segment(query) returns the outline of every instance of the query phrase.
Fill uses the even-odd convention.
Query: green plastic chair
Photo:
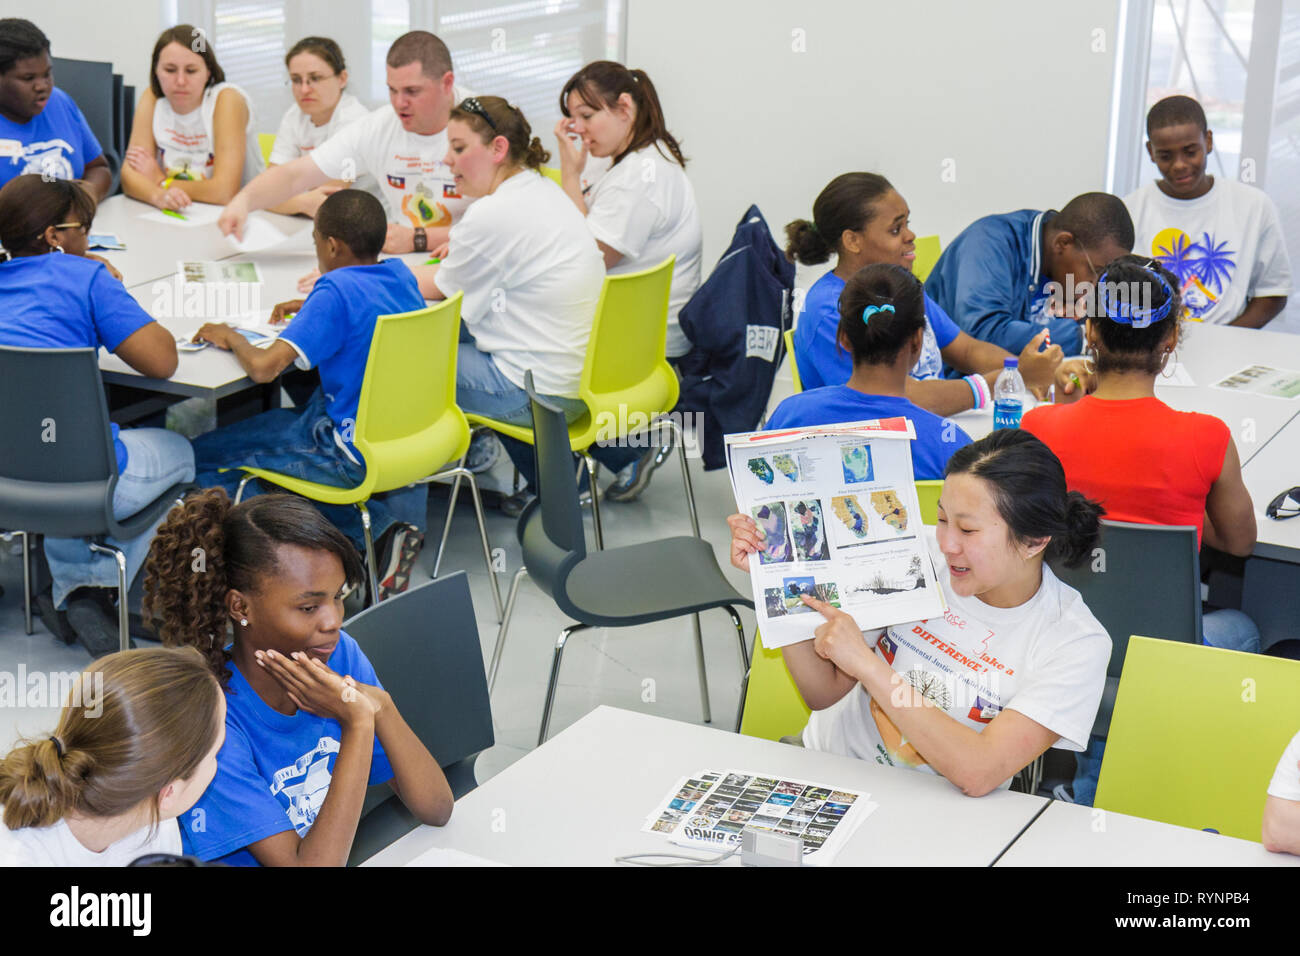
[[[789,329],[783,333],[786,350],[789,361],[795,392],[799,393],[803,391],[801,378],[796,358],[796,354],[794,344],[794,329]]]
[[[258,144],[264,163],[269,166],[271,153],[272,153],[277,136],[272,133],[257,133]]]
[[[942,251],[938,235],[930,235],[916,238],[914,245],[915,257],[912,270],[915,277],[920,281],[924,282],[938,260]]]
[[[458,294],[445,302],[412,312],[377,317],[361,391],[353,442],[366,464],[365,478],[353,488],[329,486],[258,468],[246,468],[235,499],[239,501],[248,482],[257,478],[323,504],[356,506],[362,518],[372,604],[379,596],[370,519],[365,503],[376,493],[450,477],[469,480],[499,621],[502,607],[476,479],[464,467],[444,467],[463,458],[469,446],[470,431],[464,414],[455,403],[456,363],[462,295]],[[448,526],[457,501],[454,492],[449,502]],[[433,571],[436,579],[441,558],[441,547]]]
[[[677,403],[679,391],[678,377],[665,358],[667,311],[675,256],[670,256],[657,266],[645,271],[606,276],[599,298],[578,391],[589,411],[568,426],[571,448],[583,458],[592,491],[590,496],[596,547],[603,550],[603,535],[595,481],[597,466],[588,449],[599,440],[620,438],[642,431],[654,433],[667,428],[676,438],[693,534],[699,538],[698,519],[681,427],[670,418],[655,419],[671,410]],[[533,445],[533,430],[469,413],[469,422]]]
[[[539,172],[544,176],[550,179],[556,183],[561,185],[561,171],[557,168],[543,165],[539,168]]]
[[[772,740],[799,735],[811,715],[786,667],[780,650],[763,647],[760,636],[756,633],[749,671],[742,693],[740,733]],[[943,482],[939,480],[916,481],[923,523],[934,525],[937,513],[937,502]]]
[[[1259,842],[1267,787],[1282,752],[1300,725],[1300,662],[1134,635],[1129,639],[1094,805],[1108,810]]]

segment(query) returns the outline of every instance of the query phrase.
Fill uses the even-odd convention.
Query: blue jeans
[[[183,436],[163,429],[140,428],[122,430],[119,435],[128,452],[126,468],[120,475],[114,491],[113,514],[118,521],[129,518],[150,504],[175,483],[192,481],[195,476],[194,456],[189,443]],[[44,543],[45,554],[51,573],[54,604],[61,609],[70,593],[80,587],[116,588],[118,584],[117,565],[112,556],[91,552],[88,539],[46,538]],[[142,567],[155,531],[165,517],[165,511],[148,530],[127,541],[108,538],[106,543],[120,549],[125,555],[128,587]]]
[[[193,440],[197,479],[203,487],[224,487],[233,497],[244,475],[239,466],[256,467],[301,479],[339,487],[352,487],[362,482],[366,466],[353,463],[334,440],[334,424],[327,414],[324,395],[319,389],[302,408],[269,410],[246,420],[206,433]],[[426,526],[427,487],[416,485],[372,497],[366,504],[371,517],[373,538],[378,538],[399,520],[411,524],[423,532]],[[360,515],[354,506],[335,506],[316,503],[316,507],[351,539],[360,552],[364,555],[364,538]],[[255,480],[246,487],[245,499],[265,490]]]
[[[1257,654],[1261,651],[1261,637],[1258,628],[1248,616],[1239,610],[1223,609],[1203,614],[1203,645],[1219,648]],[[1076,804],[1093,805],[1105,744],[1105,738],[1091,737],[1087,752],[1076,754],[1076,772],[1073,783],[1073,792]]]
[[[457,402],[463,411],[480,415],[510,424],[532,427],[532,421],[528,393],[504,376],[489,353],[482,352],[463,334],[457,357]],[[499,434],[502,444],[515,466],[526,481],[528,490],[535,492],[535,453],[531,445]],[[571,423],[587,412],[587,406],[581,399],[549,395],[538,395],[546,402],[562,409],[567,422]]]

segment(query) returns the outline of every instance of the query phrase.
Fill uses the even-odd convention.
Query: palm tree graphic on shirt
[[[1210,233],[1202,233],[1200,242],[1193,242],[1187,234],[1177,228],[1169,227],[1158,233],[1152,241],[1152,255],[1178,278],[1187,313],[1191,318],[1200,319],[1214,306],[1231,280],[1235,267],[1235,252],[1227,248],[1227,241],[1217,242]]]

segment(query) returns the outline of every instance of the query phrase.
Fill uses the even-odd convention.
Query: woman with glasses
[[[1239,557],[1250,556],[1256,541],[1257,528],[1253,504],[1243,481],[1240,459],[1227,424],[1212,415],[1174,410],[1155,396],[1156,380],[1171,362],[1179,341],[1182,306],[1177,277],[1152,260],[1126,254],[1104,267],[1084,327],[1085,348],[1095,367],[1095,378],[1085,382],[1086,396],[1071,404],[1038,407],[1026,413],[1021,426],[1041,438],[1061,459],[1070,488],[1102,502],[1108,519],[1135,523],[1197,527],[1198,542]],[[1260,633],[1252,621],[1238,610],[1218,610],[1203,616],[1203,640],[1206,645],[1254,653],[1260,652]],[[1101,741],[1094,740],[1075,780],[1075,801],[1091,803],[1101,754]]]
[[[0,244],[5,248],[0,266],[0,345],[33,348],[106,348],[148,378],[168,378],[175,372],[178,360],[175,340],[126,291],[101,262],[84,256],[86,232],[93,222],[95,203],[78,183],[27,174],[10,181],[0,192]],[[87,540],[45,538],[45,552],[53,580],[53,591],[37,597],[47,628],[70,642],[78,638],[97,657],[119,647],[117,616],[109,603],[117,585],[117,564],[111,556],[91,552]],[[179,434],[156,428],[121,430],[112,426],[119,478],[113,498],[114,517],[122,521],[142,509],[173,484],[194,479],[194,462],[189,442]],[[126,554],[128,582],[142,567],[153,532],[153,528],[129,541],[109,541]],[[67,607],[67,624],[54,609]],[[8,394],[4,403],[11,407],[19,398]]]
[[[347,90],[348,74],[341,49],[335,41],[328,38],[309,36],[297,42],[287,53],[285,60],[295,104],[288,109],[282,118],[269,159],[269,166],[282,165],[306,155],[340,129],[366,116],[369,110]],[[332,192],[350,186],[346,181],[336,180],[308,190],[272,208],[272,212],[313,216],[322,201]]]

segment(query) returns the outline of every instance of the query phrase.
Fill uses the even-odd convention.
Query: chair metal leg
[[[464,470],[467,453],[461,457],[456,467],[458,471],[446,473],[456,475],[449,496],[448,508],[441,539],[435,558],[432,576],[435,580],[438,576],[442,558],[449,533],[462,479],[459,470]],[[432,481],[442,477],[441,473],[427,480]]]
[[[578,632],[587,629],[588,625],[582,624],[575,624],[564,629],[560,634],[557,640],[550,675],[541,726],[538,741],[539,746],[546,742],[564,648],[569,637]]]
[[[120,650],[124,651],[130,648],[129,627],[128,588],[126,569],[126,558],[123,552],[115,548],[91,542],[90,549],[94,552],[112,555],[116,559],[117,569],[119,599],[118,606]]]
[[[22,536],[22,551],[24,598],[25,632],[28,636],[33,633],[31,599],[32,593],[31,579],[30,548],[29,536],[27,532],[14,532]],[[51,621],[50,627],[52,631],[53,626]]]
[[[374,606],[380,602],[375,556],[370,515],[364,502],[358,502],[354,505],[359,511],[362,523],[366,552],[366,558],[369,592],[367,606]]]
[[[594,527],[595,545],[597,550],[604,550],[603,535],[599,506],[599,494],[596,482],[596,478],[598,467],[597,463],[587,450],[582,453],[582,458],[588,473],[591,507]]]
[[[697,664],[697,669],[704,723],[711,723],[711,710],[710,706],[701,627],[699,614],[695,612],[692,616]]]
[[[527,575],[527,567],[521,567],[514,575],[502,618],[499,627],[498,634],[489,666],[488,679],[489,697],[492,692],[503,652],[506,634],[512,615],[516,598],[522,578]]]
[[[446,542],[456,497],[456,491],[462,478],[469,483],[472,503],[475,509],[486,568],[491,586],[497,620],[501,621],[503,614],[499,585],[492,563],[492,553],[486,529],[485,516],[476,477],[473,473],[463,467],[442,471],[426,481],[430,481],[455,475],[455,483],[443,535],[443,540],[434,567],[435,580],[439,569],[443,546]]]
[[[686,453],[683,430],[677,422],[669,418],[658,420],[650,425],[652,430],[668,429],[673,436],[678,450],[689,516],[694,536],[700,537],[697,511],[692,482],[689,472],[688,459]]]
[[[246,486],[250,481],[254,480],[255,476],[250,474],[245,474],[237,488],[234,503],[238,505],[241,501]]]
[[[740,732],[743,716],[751,664],[749,650],[746,644],[743,623],[735,609],[729,605],[724,607],[731,618],[737,633],[742,663],[742,680],[736,719],[736,733]]]

